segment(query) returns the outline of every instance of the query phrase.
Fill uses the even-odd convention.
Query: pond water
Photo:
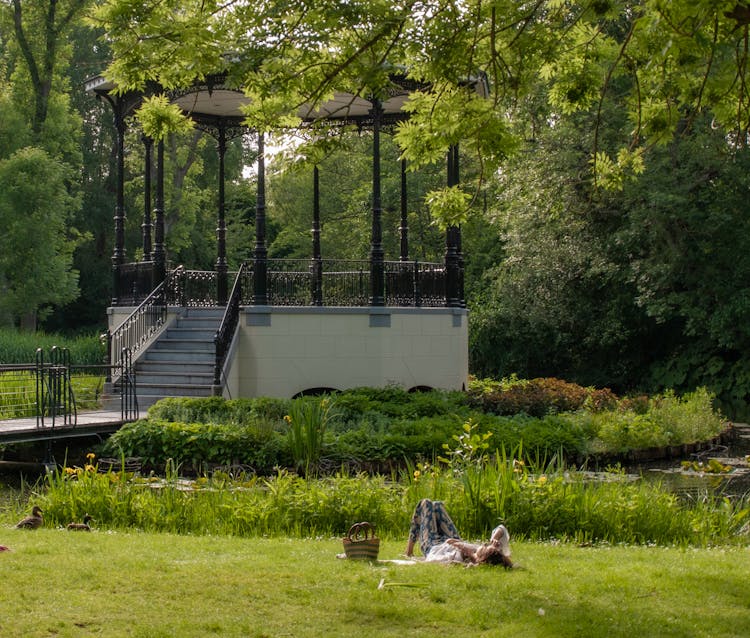
[[[750,426],[745,424],[735,424],[735,437],[725,445],[719,445],[679,458],[635,464],[625,468],[628,473],[639,476],[644,480],[658,482],[678,494],[689,497],[699,497],[708,493],[719,494],[734,497],[750,494],[750,462],[748,458],[750,454]],[[732,468],[727,472],[719,473],[707,471],[700,471],[700,464],[707,468],[712,459],[719,464]],[[691,462],[691,466],[688,470],[682,466],[683,461]]]
[[[653,461],[623,466],[629,479],[658,482],[668,489],[682,496],[698,498],[707,494],[718,494],[734,497],[750,495],[750,424],[735,424],[735,437],[726,445],[716,445],[696,453],[666,460]],[[0,461],[0,507],[20,489],[24,483],[26,487],[32,486],[40,477],[43,470],[39,465],[28,464],[22,476],[17,465],[6,469]],[[723,465],[731,467],[731,471],[721,474],[698,471],[694,469],[686,470],[682,465],[683,461],[707,464],[712,458]],[[600,480],[606,476],[601,472],[590,472],[591,480]]]

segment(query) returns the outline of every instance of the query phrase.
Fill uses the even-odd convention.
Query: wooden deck
[[[63,424],[62,419],[58,419],[53,427],[51,419],[46,418],[43,427],[38,427],[36,418],[26,418],[6,420],[0,420],[0,444],[5,444],[69,438],[115,433],[126,421],[123,419],[121,411],[103,411],[79,412],[74,424]]]

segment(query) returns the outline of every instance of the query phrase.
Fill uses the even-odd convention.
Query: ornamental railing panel
[[[416,269],[416,306],[431,307],[442,307],[446,305],[446,270],[444,265],[435,263],[418,263]]]
[[[372,271],[369,260],[311,259],[269,259],[266,263],[266,297],[268,305],[283,306],[326,306],[365,307],[370,304]],[[392,307],[441,307],[446,305],[447,283],[446,267],[442,264],[426,262],[387,261],[383,263],[385,305]],[[218,274],[214,271],[187,270],[179,267],[169,273],[166,280],[149,295],[142,297],[140,303],[149,300],[146,308],[138,308],[129,322],[153,323],[148,315],[161,306],[206,307],[218,305]],[[253,261],[248,261],[244,265],[238,281],[241,305],[254,305],[254,280]],[[142,294],[136,289],[147,281],[151,262],[143,262],[144,268],[129,268],[139,264],[125,264],[123,272],[132,274],[133,294],[129,297],[117,300],[119,305],[129,305]],[[122,345],[137,353],[143,335],[150,336],[151,329],[141,327],[135,330],[137,337],[123,336],[123,343],[114,344],[117,352]]]
[[[140,304],[154,289],[156,284],[155,277],[155,262],[151,261],[138,262],[121,264],[117,267],[116,290],[117,305],[128,305],[135,306]]]
[[[371,292],[370,287],[370,265],[368,260],[347,260],[326,259],[322,261],[322,302],[324,306],[368,306]]]
[[[208,307],[217,305],[217,285],[218,279],[216,271],[183,270],[180,277],[176,279],[169,292],[173,297],[169,299],[170,304],[186,307]]]
[[[269,305],[286,306],[297,306],[310,305],[312,301],[312,276],[311,259],[268,259],[267,292]]]

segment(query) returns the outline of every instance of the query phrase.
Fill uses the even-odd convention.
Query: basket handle
[[[351,526],[347,534],[347,538],[354,541],[367,540],[371,537],[375,538],[375,526],[368,522],[359,522],[361,523],[356,523]]]

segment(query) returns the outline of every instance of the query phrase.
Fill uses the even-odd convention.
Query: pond
[[[658,482],[677,494],[688,497],[699,497],[709,493],[719,494],[734,497],[750,494],[750,425],[744,424],[734,424],[734,436],[726,445],[718,444],[706,449],[678,458],[634,464],[625,468],[628,473],[638,476],[645,480]],[[720,466],[725,466],[729,471],[717,472]]]

